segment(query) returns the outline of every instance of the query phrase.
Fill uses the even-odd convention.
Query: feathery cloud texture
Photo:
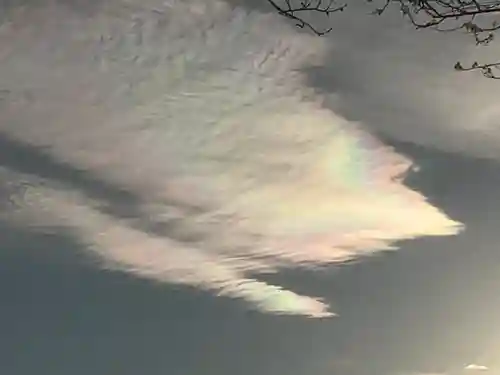
[[[101,5],[96,11],[83,13],[59,4],[9,9],[0,29],[0,86],[4,89],[0,110],[0,134],[13,142],[38,151],[57,163],[87,176],[114,191],[126,194],[123,202],[116,204],[113,194],[91,195],[89,189],[54,175],[32,174],[7,165],[0,169],[1,182],[9,187],[2,219],[37,228],[62,228],[103,259],[103,268],[118,269],[161,282],[187,284],[227,296],[245,299],[262,311],[313,316],[330,316],[327,304],[319,298],[304,296],[258,280],[257,274],[273,272],[282,267],[311,266],[342,262],[391,247],[394,241],[422,236],[456,234],[462,226],[431,205],[422,195],[403,185],[400,179],[413,165],[371,136],[361,127],[322,107],[321,100],[305,87],[299,70],[306,65],[321,61],[325,47],[320,39],[299,34],[273,17],[232,9],[218,1],[111,1]]]

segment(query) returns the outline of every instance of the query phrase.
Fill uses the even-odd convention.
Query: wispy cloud
[[[373,6],[370,2],[353,0],[346,11],[331,18],[328,23],[334,28],[327,38],[331,49],[327,60],[316,69],[309,69],[309,84],[327,95],[327,106],[352,119],[365,122],[368,127],[389,137],[447,151],[459,152],[470,156],[500,159],[498,123],[499,111],[497,100],[500,94],[500,87],[495,80],[482,79],[478,74],[457,72],[452,68],[456,61],[494,61],[498,59],[499,41],[485,48],[478,48],[472,40],[462,33],[441,33],[429,30],[416,30],[401,15],[397,6],[382,17],[368,15]],[[231,0],[236,2],[243,1],[250,6],[251,1]]]
[[[472,363],[460,368],[454,370],[442,372],[416,372],[402,373],[399,375],[457,375],[461,374],[465,375],[466,374],[489,373],[490,369],[486,366],[478,364],[474,364]]]
[[[489,369],[488,367],[483,365],[471,363],[464,367],[465,370],[472,371],[488,371]]]
[[[75,181],[62,169],[54,169],[52,174],[35,173],[5,158],[1,177],[11,185],[5,219],[32,226],[65,228],[102,259],[103,268],[115,268],[162,282],[187,284],[227,296],[243,298],[262,311],[318,317],[331,315],[324,301],[259,281],[256,275],[286,267],[338,263],[392,247],[395,241],[422,236],[456,234],[462,226],[431,205],[422,195],[404,186],[401,179],[413,164],[368,134],[360,124],[355,124],[322,107],[321,100],[306,88],[298,69],[320,59],[325,49],[320,39],[303,36],[269,17],[232,10],[218,2],[127,3],[117,0],[85,17],[56,5],[13,12],[0,31],[1,84],[5,94],[0,112],[0,131],[17,149],[40,150],[50,163],[74,170]],[[133,204],[113,200],[114,192],[126,192]],[[125,215],[118,208],[121,204],[130,208]],[[95,194],[95,189],[106,190],[107,194]]]

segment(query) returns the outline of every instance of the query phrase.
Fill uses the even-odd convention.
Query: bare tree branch
[[[390,4],[396,4],[404,16],[418,29],[433,29],[442,32],[450,32],[463,31],[467,34],[472,36],[477,45],[486,45],[493,41],[496,31],[500,30],[500,0],[383,0],[384,4],[375,13],[381,16]],[[459,71],[480,71],[484,77],[492,79],[500,79],[500,62],[488,63],[480,63],[476,62],[466,68],[458,61],[455,65],[455,69]],[[366,0],[370,3],[374,0]]]
[[[284,0],[284,5],[278,5],[277,0],[267,0],[271,5],[279,14],[296,22],[296,26],[300,28],[307,28],[318,36],[324,35],[330,32],[332,28],[321,30],[317,29],[314,25],[304,19],[302,15],[305,12],[309,12],[323,14],[327,16],[335,12],[343,11],[347,4],[336,5],[336,0],[331,0],[327,1],[321,0],[301,0],[300,5],[292,5],[291,0]],[[323,4],[327,2],[327,5]]]
[[[474,62],[470,67],[464,67],[459,61],[454,66],[455,70],[462,71],[470,71],[477,70],[481,71],[482,75],[487,78],[494,79],[500,79],[500,62],[496,63],[484,64],[479,64],[478,62]],[[494,69],[499,71],[496,75]]]
[[[383,15],[390,6],[397,6],[401,13],[418,29],[432,29],[442,32],[455,32],[462,31],[472,36],[476,45],[486,45],[493,41],[496,33],[500,28],[500,0],[365,0],[369,3],[379,3],[371,13],[377,15]],[[300,0],[299,5],[292,5],[292,0],[266,0],[279,14],[294,21],[299,28],[306,28],[320,36],[329,33],[332,29],[319,30],[304,18],[305,12],[318,13],[328,16],[332,13],[342,11],[346,8],[347,4],[338,5],[336,0]],[[461,71],[480,71],[486,78],[500,79],[500,62],[481,64],[477,62],[466,68],[460,62],[455,65],[455,69]],[[494,71],[499,70],[498,74]]]

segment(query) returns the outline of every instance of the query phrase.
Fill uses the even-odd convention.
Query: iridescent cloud
[[[58,5],[14,11],[0,30],[0,83],[7,93],[0,111],[0,133],[20,143],[45,150],[53,159],[134,197],[133,215],[103,209],[110,199],[90,196],[86,190],[55,178],[36,178],[8,168],[1,171],[4,181],[25,181],[12,190],[7,218],[23,225],[64,227],[102,259],[102,268],[113,268],[162,282],[186,284],[250,302],[261,311],[319,317],[332,315],[324,301],[257,280],[258,274],[272,272],[282,267],[313,266],[341,262],[393,247],[395,241],[423,236],[455,235],[462,226],[428,203],[425,197],[403,185],[401,179],[413,164],[364,131],[362,125],[349,122],[321,106],[321,99],[304,86],[299,68],[320,61],[324,48],[320,39],[299,34],[270,16],[245,13],[215,1],[128,2],[116,0],[85,17]]]

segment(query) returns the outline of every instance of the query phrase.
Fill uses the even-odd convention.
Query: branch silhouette
[[[383,15],[389,7],[396,6],[402,14],[417,29],[433,29],[440,32],[456,32],[461,31],[468,35],[472,36],[476,45],[487,45],[494,40],[496,33],[500,28],[500,0],[369,0],[364,0],[368,3],[374,4],[373,15]],[[317,35],[321,36],[331,32],[332,28],[321,30],[304,18],[307,13],[323,14],[328,17],[333,13],[343,11],[347,6],[347,2],[339,5],[336,0],[300,0],[299,5],[294,5],[293,0],[266,0],[279,14],[295,22],[298,27],[308,29]],[[495,79],[500,79],[500,62],[486,63],[474,63],[469,66],[464,66],[460,61],[454,65],[457,71],[480,71],[484,77]]]
[[[300,28],[307,28],[318,36],[324,35],[330,32],[332,28],[321,30],[316,27],[312,24],[304,19],[302,15],[307,12],[322,14],[328,17],[333,13],[343,11],[348,4],[337,5],[335,0],[330,0],[326,6],[324,0],[302,0],[299,5],[292,5],[291,0],[285,0],[283,5],[279,5],[275,0],[267,0],[271,5],[279,14],[296,22],[296,26]]]

